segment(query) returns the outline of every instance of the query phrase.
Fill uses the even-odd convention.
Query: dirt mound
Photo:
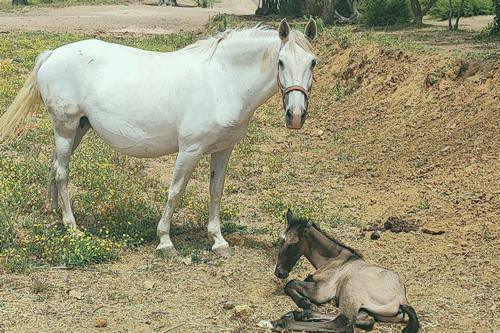
[[[343,47],[335,41],[331,41],[334,52],[321,52],[322,63],[314,93],[312,110],[323,110],[312,115],[307,125],[316,128],[309,133],[315,142],[316,157],[331,165],[329,171],[337,175],[336,185],[346,186],[342,191],[334,191],[333,197],[354,207],[362,222],[378,225],[392,215],[421,220],[425,226],[447,232],[444,236],[414,236],[410,239],[385,233],[382,238],[393,243],[389,247],[402,246],[409,255],[400,262],[392,262],[399,273],[407,266],[406,276],[410,282],[410,296],[437,326],[429,330],[443,332],[453,327],[469,327],[474,321],[481,332],[492,331],[499,323],[487,323],[497,301],[499,279],[495,274],[495,262],[500,254],[498,216],[500,209],[500,141],[499,137],[500,95],[500,62],[496,59],[476,59],[465,55],[423,50],[406,50],[397,46],[363,45]],[[364,251],[381,254],[380,246],[370,244]]]

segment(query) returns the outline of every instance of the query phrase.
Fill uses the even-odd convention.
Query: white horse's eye
[[[317,60],[313,60],[311,64],[311,68],[314,68],[317,64]]]
[[[284,64],[282,60],[279,60],[278,63],[280,68],[283,68],[284,66]]]

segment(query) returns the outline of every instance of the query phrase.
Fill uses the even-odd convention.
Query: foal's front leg
[[[170,225],[173,213],[178,201],[182,195],[198,161],[202,155],[198,149],[193,149],[191,150],[179,151],[176,160],[172,179],[169,191],[167,204],[157,227],[157,234],[161,240],[156,249],[168,255],[176,255],[177,253],[173,244],[170,239]]]
[[[310,282],[307,278],[306,281],[294,280],[289,281],[286,285],[284,290],[287,295],[290,296],[297,306],[305,310],[312,309],[312,304],[311,300],[316,304],[321,304],[322,302],[317,302],[317,295],[318,293],[316,289],[318,283],[314,282]]]
[[[214,242],[212,249],[216,254],[223,257],[228,257],[232,255],[228,244],[222,235],[220,221],[220,205],[228,163],[233,147],[228,148],[228,149],[211,154],[211,161],[210,186],[210,203],[209,212],[208,235]]]

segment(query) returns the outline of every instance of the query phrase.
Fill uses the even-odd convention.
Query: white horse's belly
[[[124,154],[136,157],[156,157],[177,152],[178,148],[177,131],[166,123],[161,121],[152,122],[147,125],[139,124],[118,118],[112,119],[106,119],[106,114],[88,116],[90,124],[97,134],[108,144],[118,151]]]

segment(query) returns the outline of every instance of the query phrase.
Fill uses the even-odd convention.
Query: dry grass
[[[499,238],[498,215],[500,211],[499,132],[500,67],[497,58],[477,60],[462,54],[453,55],[443,52],[426,53],[397,44],[366,42],[366,38],[325,33],[316,44],[321,62],[311,101],[311,112],[303,131],[289,131],[284,128],[279,98],[275,97],[258,111],[246,138],[237,148],[231,160],[223,203],[232,224],[226,224],[229,242],[235,247],[235,256],[224,262],[206,251],[209,247],[204,226],[209,164],[203,159],[189,186],[190,191],[176,217],[173,242],[194,261],[190,264],[155,257],[152,243],[122,254],[118,262],[96,265],[87,270],[35,269],[28,275],[3,274],[0,278],[0,326],[10,332],[94,332],[162,332],[181,324],[170,332],[256,332],[259,320],[274,318],[295,307],[282,293],[282,282],[273,278],[274,254],[273,244],[283,225],[282,213],[289,206],[313,218],[333,235],[361,251],[368,260],[398,272],[407,283],[409,299],[419,315],[424,332],[492,332],[500,328],[497,312],[499,304]],[[444,235],[434,236],[416,232],[398,234],[387,232],[377,241],[370,240],[369,234],[361,231],[364,225],[381,223],[391,216],[418,219],[426,226],[445,230]],[[147,162],[143,173],[152,176],[172,172],[172,156]],[[256,312],[246,320],[235,319],[231,310],[222,310],[224,301],[251,305]],[[401,332],[401,325],[377,324],[374,332]],[[301,261],[292,277],[304,277],[310,267]],[[107,319],[107,328],[95,328],[96,320]],[[83,293],[80,300],[71,295],[71,289]],[[145,288],[145,280],[155,282],[153,289]],[[158,186],[168,183],[169,177],[163,177]],[[110,201],[111,207],[121,203]]]

